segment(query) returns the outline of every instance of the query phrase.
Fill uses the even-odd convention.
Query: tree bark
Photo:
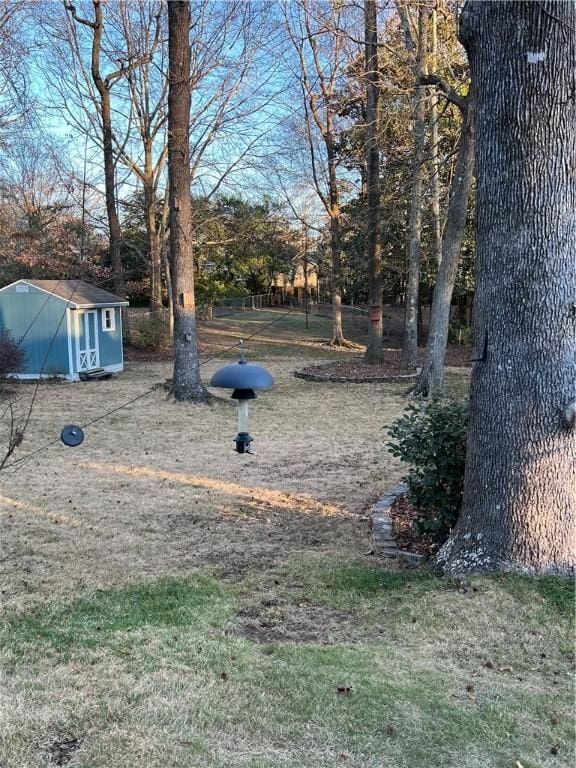
[[[430,325],[423,366],[418,379],[411,394],[428,397],[440,394],[443,389],[444,361],[448,337],[451,304],[454,285],[460,259],[461,248],[465,230],[470,190],[474,172],[474,106],[473,95],[471,91],[464,110],[455,171],[452,179],[440,265],[434,289],[430,320]]]
[[[161,243],[161,234],[157,219],[155,187],[152,171],[150,167],[150,173],[145,173],[144,190],[144,202],[147,238],[148,242],[150,279],[150,312],[159,312],[163,310],[162,289],[162,266]],[[145,170],[149,164],[145,160]]]
[[[371,364],[379,364],[384,360],[383,343],[382,289],[382,263],[380,209],[380,155],[378,137],[379,74],[378,65],[377,26],[377,12],[375,0],[365,0],[364,7],[365,31],[366,120],[366,134],[365,145],[367,185],[367,205],[366,250],[368,277],[368,295],[369,311],[368,334],[365,361]]]
[[[443,246],[442,241],[442,230],[440,212],[439,136],[438,123],[438,94],[434,92],[431,99],[430,108],[430,149],[431,171],[431,202],[433,249],[435,260],[439,268],[441,262]],[[434,7],[431,12],[431,43],[430,70],[435,73],[437,66],[437,11]]]
[[[450,573],[474,570],[514,570],[536,573],[574,572],[576,509],[574,410],[576,377],[574,297],[576,293],[576,104],[574,81],[576,54],[576,6],[575,2],[467,2],[461,16],[461,38],[468,51],[476,97],[477,249],[474,324],[478,361],[473,369],[463,507],[457,526],[438,558]]]
[[[351,344],[344,338],[342,319],[342,280],[340,211],[338,182],[336,168],[336,155],[334,143],[334,131],[332,114],[327,107],[326,128],[324,139],[326,148],[328,171],[331,260],[332,283],[331,288],[333,319],[331,346],[347,347]]]
[[[419,7],[418,18],[418,43],[414,68],[417,85],[414,103],[414,141],[412,186],[409,215],[409,237],[408,241],[407,278],[402,358],[403,366],[408,369],[415,369],[417,365],[418,330],[417,325],[420,272],[422,216],[422,194],[424,177],[425,133],[425,88],[420,81],[425,74],[428,31],[429,11],[428,7]]]
[[[165,269],[166,279],[166,286],[168,302],[168,315],[167,322],[169,333],[173,338],[174,332],[174,307],[172,286],[170,266],[168,254],[164,245],[162,247],[162,256]]]
[[[201,381],[194,293],[194,271],[192,249],[192,231],[189,146],[189,126],[191,101],[190,86],[190,67],[191,55],[189,39],[190,19],[190,0],[173,0],[168,3],[169,68],[168,123],[168,153],[170,228],[170,261],[174,307],[174,368],[172,392],[176,400],[202,402],[208,398],[208,393]]]
[[[340,253],[341,244],[340,241],[340,217],[338,212],[333,215],[330,219],[330,256],[332,279],[331,288],[332,310],[332,338],[330,342],[331,346],[338,347],[346,346],[348,343],[344,337],[344,331],[342,327],[342,290],[341,285],[342,259]]]

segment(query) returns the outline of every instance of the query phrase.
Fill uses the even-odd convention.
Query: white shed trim
[[[74,359],[72,339],[72,329],[70,308],[66,308],[66,315],[67,336],[68,350],[69,373],[71,376],[74,372]]]

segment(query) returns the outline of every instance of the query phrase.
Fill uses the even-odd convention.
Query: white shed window
[[[102,331],[115,331],[115,308],[106,308],[102,310]]]

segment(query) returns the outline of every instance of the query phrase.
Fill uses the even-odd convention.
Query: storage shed
[[[8,331],[25,352],[25,368],[20,372],[14,372],[15,378],[32,379],[56,376],[63,377],[71,381],[115,373],[123,370],[122,312],[121,308],[128,305],[127,301],[106,291],[80,280],[26,280],[22,279],[0,289],[0,328]]]

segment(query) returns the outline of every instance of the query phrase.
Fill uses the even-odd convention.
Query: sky
[[[296,61],[282,26],[282,7],[280,3],[244,4],[235,16],[229,2],[192,2],[194,24],[191,33],[193,61],[191,140],[194,177],[193,192],[200,195],[220,193],[237,194],[248,199],[258,199],[264,196],[296,200],[301,208],[300,197],[310,198],[307,148],[302,146],[302,127],[296,128],[301,121],[301,97]],[[87,140],[80,127],[94,121],[95,107],[86,96],[91,88],[88,66],[91,41],[89,28],[71,24],[61,4],[52,0],[44,5],[35,4],[36,13],[29,13],[26,24],[31,53],[29,69],[31,93],[38,105],[38,126],[66,154],[65,162],[81,182],[84,175],[85,157],[88,178],[96,190],[103,190],[101,150],[91,134]],[[126,80],[119,80],[111,90],[116,137],[129,155],[138,161],[142,154],[134,110],[127,102]],[[103,74],[117,67],[125,46],[112,22],[105,19],[108,27],[102,60]],[[166,70],[165,57],[159,46],[150,69],[152,101],[161,83],[160,70]],[[118,189],[121,197],[136,187],[135,176],[119,163],[118,168]],[[84,68],[74,59],[66,42],[66,30],[76,32]],[[320,207],[307,204],[306,208],[317,225],[323,214]],[[91,3],[78,3],[78,13],[91,17]],[[163,142],[163,129],[155,152],[157,157]],[[149,13],[152,3],[145,2],[143,8]],[[213,141],[206,141],[216,125]],[[109,3],[108,14],[118,6]],[[126,127],[132,125],[128,140]]]

